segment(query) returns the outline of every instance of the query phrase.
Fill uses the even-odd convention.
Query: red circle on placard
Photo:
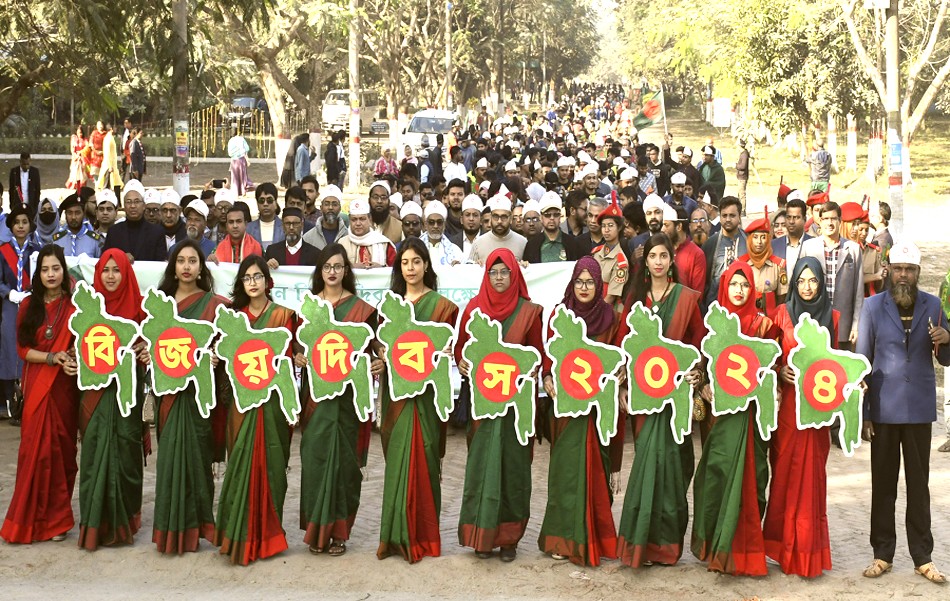
[[[723,392],[731,396],[738,397],[750,394],[758,385],[757,374],[760,368],[759,359],[749,347],[737,344],[728,347],[716,357],[715,366],[716,382]]]
[[[844,401],[844,387],[847,382],[847,375],[840,364],[830,359],[820,359],[806,369],[803,379],[803,393],[806,401],[817,411],[828,412],[837,409]],[[827,391],[832,394],[831,398],[827,399]],[[829,383],[827,377],[833,378],[833,382]],[[830,390],[826,389],[830,386]]]
[[[155,354],[157,367],[166,375],[173,378],[181,378],[190,374],[196,366],[197,343],[195,339],[187,329],[180,327],[173,327],[164,331],[155,342],[156,347]],[[184,349],[183,353],[178,349]]]
[[[81,348],[82,360],[91,371],[99,375],[105,375],[114,371],[119,361],[118,357],[119,341],[117,334],[108,324],[97,324],[86,331],[82,338]],[[96,341],[87,341],[91,336],[99,339],[111,337],[111,345],[106,339],[100,343]],[[110,364],[102,355],[112,359]]]
[[[261,339],[253,339],[244,342],[238,348],[234,356],[234,370],[237,383],[243,387],[252,390],[260,390],[268,387],[273,380],[275,373],[273,366],[273,349]]]
[[[674,377],[677,372],[678,365],[675,357],[670,350],[660,346],[652,346],[641,352],[634,363],[634,369],[633,378],[640,391],[653,399],[668,398],[676,386]]]
[[[312,362],[316,375],[321,379],[328,382],[339,382],[346,378],[352,369],[352,360],[353,346],[351,341],[338,330],[330,330],[321,335],[314,345],[312,355]],[[330,348],[322,350],[325,345]]]
[[[489,402],[502,403],[508,402],[517,393],[516,380],[519,374],[517,362],[507,353],[497,351],[489,354],[478,366],[475,373],[475,382],[478,390]],[[485,370],[488,364],[497,364],[513,367],[502,380],[492,387],[486,387],[486,381],[493,381],[497,376]]]
[[[559,382],[561,389],[572,397],[579,400],[588,400],[595,396],[600,390],[600,379],[604,372],[602,363],[597,355],[585,348],[570,350],[559,367]],[[582,378],[580,383],[570,376],[578,373]],[[581,382],[587,383],[588,389]],[[589,373],[583,373],[589,370]]]
[[[416,382],[421,381],[429,377],[433,371],[433,363],[434,345],[430,337],[420,330],[412,330],[404,333],[396,339],[392,349],[393,361],[393,368],[398,375],[408,381]],[[425,346],[417,356],[414,349],[401,348],[402,345],[414,345],[425,342]],[[402,361],[408,361],[408,365]]]

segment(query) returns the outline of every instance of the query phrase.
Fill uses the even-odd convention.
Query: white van
[[[348,89],[338,89],[329,91],[322,107],[321,124],[323,131],[345,130],[349,128],[350,101],[349,97],[350,93]],[[361,122],[360,132],[366,131],[372,123],[379,121],[386,123],[386,108],[382,103],[379,93],[373,90],[362,90],[360,94]]]
[[[415,113],[403,134],[403,144],[411,146],[415,151],[423,147],[423,136],[427,139],[429,147],[434,146],[436,142],[436,134],[449,134],[454,124],[457,120],[457,116],[453,111],[434,109],[424,109]]]

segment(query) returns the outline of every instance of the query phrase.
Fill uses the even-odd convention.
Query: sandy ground
[[[536,541],[546,501],[548,446],[536,447],[533,475],[532,517],[516,561],[505,565],[496,558],[480,560],[457,544],[456,529],[464,474],[465,440],[460,430],[449,438],[443,477],[442,556],[410,565],[398,558],[375,559],[382,491],[383,461],[378,436],[374,436],[360,509],[346,556],[336,558],[309,554],[298,526],[300,461],[295,448],[289,471],[289,488],[283,520],[291,549],[278,556],[245,568],[233,566],[206,541],[196,553],[181,557],[161,557],[150,542],[155,477],[154,456],[146,469],[143,526],[133,546],[88,552],[76,548],[76,527],[65,542],[15,546],[0,543],[0,590],[5,597],[19,599],[73,598],[82,599],[114,598],[191,599],[229,598],[308,599],[585,599],[668,598],[815,600],[870,600],[915,597],[926,599],[950,599],[950,589],[930,584],[914,573],[901,526],[894,572],[874,581],[861,577],[861,571],[872,557],[868,541],[870,497],[869,447],[863,445],[851,459],[833,449],[828,464],[828,509],[834,569],[813,581],[785,575],[773,565],[765,578],[738,578],[710,573],[687,551],[678,566],[632,570],[610,560],[598,568],[581,569],[569,563],[555,562],[538,551]],[[942,407],[932,438],[931,491],[936,564],[950,571],[950,455],[934,451],[945,438]],[[950,262],[950,245],[941,229],[947,222],[945,208],[929,206],[926,211],[908,208],[908,220],[925,249],[924,289],[934,293]],[[0,422],[0,509],[7,507],[13,490],[20,430]],[[268,165],[252,168],[254,181],[269,180],[274,168]],[[632,463],[633,445],[627,444],[623,473],[624,483]],[[209,165],[196,174],[209,180],[218,167]],[[614,517],[618,520],[623,501],[622,494],[614,501]],[[898,500],[898,525],[904,510],[903,485]],[[78,516],[78,494],[73,507]],[[945,398],[942,386],[937,398]]]

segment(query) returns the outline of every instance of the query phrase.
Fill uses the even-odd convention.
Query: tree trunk
[[[261,88],[267,103],[275,138],[287,138],[287,122],[286,105],[284,100],[283,91],[274,75],[270,66],[266,64],[258,65]]]

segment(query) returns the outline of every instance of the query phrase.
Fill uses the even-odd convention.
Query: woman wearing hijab
[[[26,207],[18,204],[6,215],[5,224],[10,232],[11,240],[0,245],[0,306],[0,335],[0,403],[5,403],[0,408],[0,412],[7,411],[7,416],[15,420],[19,420],[22,409],[16,398],[16,385],[21,376],[23,364],[17,353],[17,317],[19,306],[28,296],[31,284],[30,275],[30,256],[41,248],[32,232],[34,226]]]
[[[834,311],[826,290],[822,263],[814,257],[803,257],[796,262],[788,301],[777,309],[775,321],[782,347],[779,373],[782,384],[777,429],[772,435],[771,452],[772,477],[768,504],[763,527],[767,556],[779,563],[784,573],[808,577],[815,577],[832,568],[826,508],[826,464],[830,447],[829,428],[798,430],[793,369],[787,364],[789,354],[797,345],[793,329],[807,313],[831,334],[831,340],[836,342],[838,312]]]
[[[609,447],[601,444],[596,428],[597,413],[576,417],[555,417],[552,404],[545,416],[551,424],[549,436],[551,443],[547,504],[538,542],[540,550],[556,560],[568,559],[573,563],[583,566],[598,566],[601,558],[616,559],[617,539],[611,508],[610,475],[612,471]],[[576,262],[561,304],[586,323],[588,337],[596,341],[619,347],[626,332],[618,315],[604,299],[604,289],[600,265],[593,257],[586,256]],[[543,386],[553,402],[555,393],[551,359],[545,353],[542,374]],[[549,324],[549,337],[553,335]],[[626,422],[620,417],[620,425]]]
[[[153,528],[153,541],[160,553],[179,554],[197,550],[201,537],[213,543],[214,529],[213,507],[214,488],[212,465],[215,455],[215,440],[211,418],[202,417],[195,401],[196,389],[193,383],[178,393],[163,396],[157,399],[155,408],[158,445]],[[181,318],[213,322],[218,305],[228,305],[228,300],[213,293],[213,279],[197,241],[186,238],[171,248],[166,268],[158,288],[176,303]],[[224,402],[219,394],[218,405],[223,406]],[[217,357],[212,357],[212,363],[217,365]]]
[[[235,405],[229,406],[226,436],[228,462],[219,500],[214,543],[221,547],[221,554],[229,555],[232,563],[246,565],[253,561],[278,554],[288,547],[282,524],[283,507],[287,489],[287,472],[292,428],[288,424],[281,408],[279,394],[275,389],[263,404],[246,412],[238,411]],[[245,314],[252,330],[283,328],[294,334],[297,327],[297,316],[293,311],[273,302],[270,293],[273,283],[268,265],[260,255],[253,255],[243,260],[239,266],[232,290],[232,309]]]
[[[300,448],[301,462],[300,529],[305,530],[304,540],[312,554],[344,555],[360,502],[362,475],[361,468],[365,467],[372,424],[360,422],[354,408],[352,387],[347,386],[344,392],[334,397],[314,402],[308,389],[308,379],[303,377]],[[365,323],[376,329],[378,318],[376,308],[357,297],[356,280],[345,250],[338,244],[330,244],[320,251],[313,274],[311,293],[332,305],[335,320],[348,323]],[[307,360],[302,352],[295,355],[295,365],[306,368]],[[381,363],[373,368],[382,369]]]
[[[24,361],[22,383],[25,398],[17,463],[15,487],[0,535],[6,542],[26,544],[36,541],[63,541],[74,523],[71,501],[77,471],[76,454],[78,388],[76,380],[78,366],[68,353],[73,345],[73,337],[67,325],[75,309],[71,297],[72,292],[63,248],[48,244],[39,251],[31,285],[32,294],[20,303],[16,336],[18,356]]]
[[[703,455],[697,467],[694,485],[694,515],[691,550],[698,559],[708,562],[708,570],[735,575],[762,576],[767,574],[763,535],[761,526],[768,480],[767,443],[763,441],[751,416],[757,409],[751,402],[745,411],[718,416],[703,447]],[[758,312],[755,303],[754,277],[751,267],[746,262],[736,261],[723,273],[717,301],[727,312],[738,316],[743,334],[750,337],[771,338],[774,328],[771,320]]]
[[[36,227],[35,234],[36,240],[39,245],[46,245],[52,243],[52,238],[60,226],[58,206],[55,201],[48,199],[42,199],[38,207],[34,222]]]
[[[393,554],[399,554],[412,564],[426,556],[437,557],[441,552],[439,521],[441,505],[441,463],[445,449],[445,425],[438,417],[434,403],[435,394],[430,387],[418,395],[399,401],[392,400],[383,377],[379,396],[382,419],[380,430],[386,464],[384,477],[383,502],[378,558],[382,559]],[[417,238],[406,238],[396,256],[393,271],[391,288],[395,294],[413,304],[417,321],[443,323],[454,326],[458,315],[458,306],[436,292],[437,278],[426,246]]]
[[[468,452],[459,527],[460,544],[474,549],[478,558],[489,558],[494,548],[501,547],[501,560],[507,562],[514,560],[530,514],[531,458],[531,445],[521,445],[517,439],[514,424],[514,411],[508,411],[503,417],[487,420],[470,420],[468,431]],[[534,347],[543,357],[542,326],[542,307],[530,302],[520,265],[512,252],[504,247],[491,252],[485,264],[485,270],[479,293],[470,300],[459,322],[455,350],[456,361],[462,374],[468,377],[471,366],[460,355],[468,338],[466,327],[474,310],[478,308],[489,318],[501,323],[504,342]]]
[[[688,436],[681,445],[674,440],[670,426],[673,408],[668,404],[660,413],[634,416],[635,456],[625,495],[618,533],[618,554],[622,562],[634,568],[652,564],[674,565],[682,555],[683,545],[689,518],[687,492],[693,472],[694,458],[692,441]],[[698,347],[707,332],[699,311],[701,293],[679,284],[673,244],[664,233],[652,235],[646,242],[631,292],[626,302],[626,312],[638,302],[662,319],[664,337]],[[702,382],[702,372],[697,368],[686,374],[687,381],[694,386]]]
[[[107,388],[84,391],[80,399],[79,428],[82,445],[80,461],[80,524],[79,547],[92,551],[99,547],[133,543],[133,537],[141,525],[143,474],[143,447],[142,398],[138,390],[125,393],[137,395],[138,399],[129,416],[122,416],[117,403],[118,384],[114,380]],[[93,288],[104,296],[106,314],[140,323],[144,316],[141,306],[142,297],[135,273],[125,253],[117,249],[107,249],[95,266]],[[147,360],[148,353],[143,344],[137,344],[137,354],[140,360]]]

